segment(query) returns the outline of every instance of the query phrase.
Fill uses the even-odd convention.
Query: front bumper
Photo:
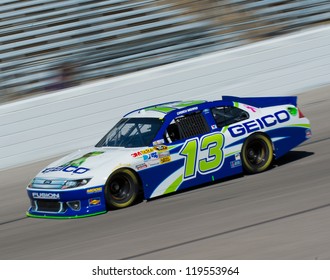
[[[95,187],[82,188],[76,189],[56,190],[27,188],[27,192],[31,203],[31,205],[26,214],[30,217],[47,218],[79,218],[91,216],[105,213],[107,210],[104,195],[104,186],[97,186]]]

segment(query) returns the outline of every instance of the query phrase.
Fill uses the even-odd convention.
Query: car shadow
[[[299,151],[291,151],[289,152],[274,162],[274,166],[281,166],[297,161],[313,155],[314,154],[313,152]]]

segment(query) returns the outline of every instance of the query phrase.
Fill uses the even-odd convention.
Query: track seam
[[[11,223],[22,220],[29,218],[27,217],[21,217],[23,218],[19,218],[12,220],[4,222],[1,222],[0,225],[3,225]]]
[[[309,141],[305,143],[301,144],[298,146],[296,147],[302,147],[307,146],[318,143],[325,141],[326,141],[330,140],[330,137],[326,137],[328,138],[324,138],[317,140],[313,141]]]

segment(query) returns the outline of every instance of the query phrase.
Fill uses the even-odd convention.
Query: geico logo
[[[33,192],[32,195],[33,198],[38,199],[60,199],[60,194],[58,193],[37,193]]]
[[[80,167],[69,166],[63,167],[64,166],[60,166],[58,167],[52,167],[44,169],[42,172],[43,173],[53,172],[60,171],[76,174],[82,174],[90,170],[91,169]]]
[[[283,123],[288,121],[289,119],[290,121],[290,116],[288,112],[284,110],[274,113],[274,115],[268,115],[264,116],[259,119],[257,119],[245,122],[243,124],[239,124],[229,127],[228,130],[230,133],[232,137],[237,137],[257,131],[262,129],[274,126],[279,123]]]

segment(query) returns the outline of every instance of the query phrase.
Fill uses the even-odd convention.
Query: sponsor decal
[[[102,187],[97,187],[95,188],[87,189],[87,194],[91,194],[95,193],[102,192]]]
[[[137,165],[136,164],[136,169],[139,170],[141,170],[146,168],[149,166],[145,163]]]
[[[154,148],[147,148],[147,149],[140,151],[132,153],[131,155],[133,158],[142,157],[143,157],[144,160],[148,160],[146,159],[153,157],[154,159],[156,152],[154,152]]]
[[[129,163],[120,163],[116,165],[114,169],[114,170],[119,168],[122,167],[128,167],[132,165]]]
[[[288,112],[286,110],[282,110],[272,114],[274,115],[271,114],[264,116],[258,119],[247,121],[241,124],[234,125],[229,127],[228,130],[233,138],[245,135],[262,129],[271,127],[277,125],[277,124],[286,122],[290,120],[290,116]]]
[[[150,159],[150,155],[143,155],[143,159],[144,161],[148,161]]]
[[[236,155],[235,153],[235,159],[236,161],[241,159],[240,154],[241,153],[237,153]]]
[[[33,192],[32,195],[33,198],[36,199],[60,199],[60,194],[58,193],[39,193]]]
[[[245,109],[246,108],[252,111],[252,112],[256,112],[257,111],[255,107],[249,105],[245,105]]]
[[[143,156],[142,155],[142,154],[139,150],[138,152],[135,152],[130,155],[134,158]]]
[[[141,154],[144,154],[142,155],[147,154],[152,152],[155,150],[152,148],[148,148],[146,149],[141,151]]]
[[[158,153],[158,157],[161,158],[167,157],[170,156],[170,152],[168,151],[164,151],[166,152],[162,152]]]
[[[312,132],[311,129],[306,129],[306,138],[310,138],[312,136]]]
[[[211,128],[212,130],[217,129],[217,125],[211,125]]]
[[[50,180],[46,180],[42,183],[45,184],[51,184],[53,182]]]
[[[191,108],[183,110],[182,110],[178,112],[177,111],[177,115],[181,115],[187,113],[197,110],[198,110],[198,107],[196,106]]]
[[[158,160],[153,160],[148,162],[148,166],[152,167],[151,166],[159,165],[160,163],[160,161]]]
[[[295,107],[291,107],[287,108],[289,113],[293,116],[296,116],[298,113],[298,109]]]
[[[170,161],[170,153],[168,149],[168,146],[164,145],[156,145],[156,146],[148,148],[145,149],[137,152],[132,153],[131,156],[134,158],[138,158],[143,159],[144,163],[136,165],[136,169],[139,170],[146,168],[150,166],[156,165],[160,163],[164,163]],[[162,158],[166,158],[168,159],[160,160],[160,159]]]
[[[53,167],[47,168],[42,171],[42,173],[56,172],[60,171],[75,174],[83,174],[89,171],[90,169],[82,167],[68,166],[59,166],[57,167]]]
[[[153,159],[158,159],[159,157],[158,153],[156,152],[154,152],[150,154],[150,158]]]
[[[160,145],[153,147],[156,149],[154,150],[160,151],[164,151],[168,150],[168,146],[164,145]]]
[[[153,142],[153,146],[161,145],[164,144],[165,140],[164,142],[164,139],[159,139],[161,140],[157,140]]]
[[[160,158],[160,163],[163,164],[171,161],[171,157],[169,156],[164,157]]]
[[[80,166],[90,157],[96,156],[104,153],[104,151],[96,151],[85,154],[81,157],[70,161],[60,166],[65,166],[63,167],[70,166],[78,167]]]
[[[236,161],[231,161],[230,164],[231,168],[233,168],[238,167],[242,165],[241,162],[241,160],[234,160]]]
[[[153,152],[153,153],[143,155],[143,160],[146,161],[157,159],[159,158],[158,154],[157,152]]]
[[[90,198],[89,201],[89,206],[97,206],[101,205],[101,200],[98,196],[97,198]]]

